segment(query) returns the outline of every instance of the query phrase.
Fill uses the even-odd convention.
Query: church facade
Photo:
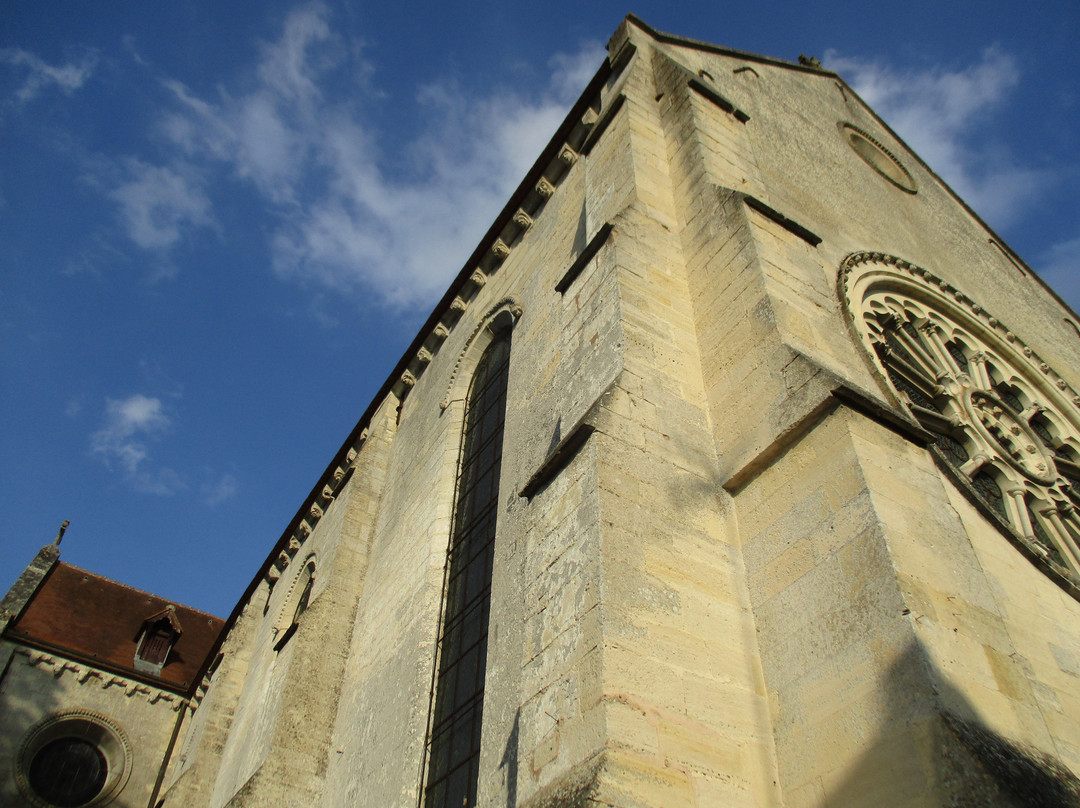
[[[666,35],[629,16],[611,39],[608,58],[473,254],[260,567],[199,673],[153,800],[163,806],[451,806],[560,807],[1076,805],[1080,795],[1080,328],[1075,315],[838,77],[809,60],[793,64]],[[84,804],[138,805],[121,794]]]

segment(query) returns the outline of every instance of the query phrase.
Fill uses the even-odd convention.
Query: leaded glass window
[[[448,552],[447,582],[439,644],[439,657],[429,749],[427,785],[425,791],[425,808],[465,808],[476,804],[493,557],[510,344],[508,327],[488,346],[477,367],[467,396],[450,545]]]

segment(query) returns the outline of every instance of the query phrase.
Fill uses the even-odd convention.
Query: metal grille
[[[966,462],[969,458],[969,454],[965,446],[959,441],[949,435],[934,432],[934,441],[945,453],[948,458],[954,465],[959,466]]]
[[[505,331],[488,347],[476,370],[467,399],[454,520],[448,559],[448,571],[433,719],[429,745],[428,774],[424,805],[428,808],[466,808],[476,804],[493,553],[507,386],[510,330]]]
[[[1001,490],[996,480],[988,472],[980,471],[971,478],[972,485],[980,494],[986,503],[996,512],[1003,517],[1008,518]]]

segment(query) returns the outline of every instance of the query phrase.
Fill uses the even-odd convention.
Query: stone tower
[[[198,806],[638,806],[1074,805],[1080,769],[1080,344],[1076,315],[840,79],[817,65],[782,62],[662,34],[630,16],[610,40],[609,57],[483,239],[277,542],[227,623],[222,659],[175,748],[162,794],[167,808]]]

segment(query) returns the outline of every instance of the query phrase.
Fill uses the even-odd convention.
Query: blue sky
[[[64,560],[224,616],[439,297],[604,56],[602,47],[628,9],[607,2],[530,4],[304,3],[69,3],[9,0],[0,14],[0,502],[0,589],[6,588],[67,518]],[[1080,6],[1074,2],[1026,3],[909,2],[876,14],[863,3],[637,4],[633,11],[659,30],[782,58],[812,53],[841,74],[1075,308],[1080,308],[1080,159],[1076,152],[1080,115]]]

